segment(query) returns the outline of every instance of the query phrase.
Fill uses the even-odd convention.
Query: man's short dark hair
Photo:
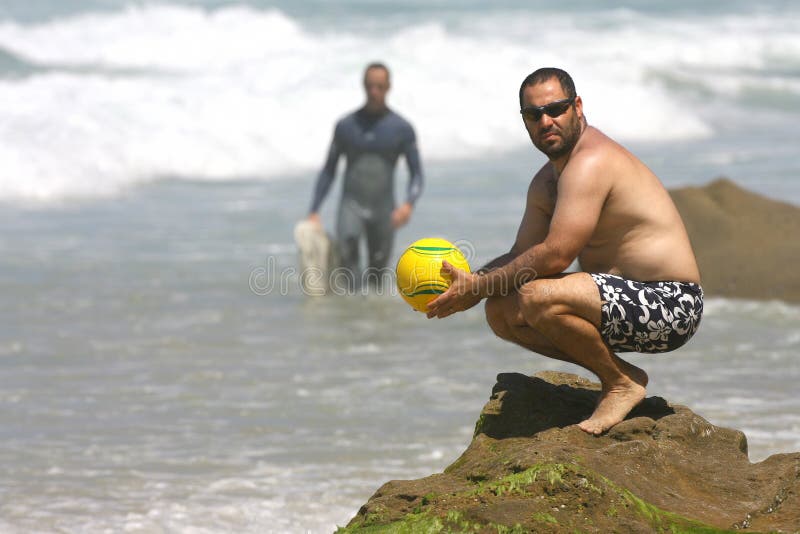
[[[366,76],[367,72],[373,69],[380,69],[385,70],[388,82],[390,78],[390,72],[388,68],[384,63],[380,62],[373,62],[368,64],[364,71],[364,80],[366,80]]]
[[[552,67],[545,67],[536,70],[525,78],[522,83],[519,90],[519,97],[520,107],[522,110],[523,104],[523,93],[526,87],[543,83],[555,77],[559,82],[563,91],[567,98],[573,98],[577,95],[574,83],[570,75],[565,71],[561,69]]]

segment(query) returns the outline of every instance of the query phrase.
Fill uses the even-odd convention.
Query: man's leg
[[[377,213],[366,226],[367,253],[368,255],[368,269],[366,275],[367,280],[379,288],[384,281],[385,269],[391,254],[394,238],[395,231],[391,223],[391,211],[384,213]]]
[[[340,264],[337,269],[336,284],[338,290],[346,290],[350,293],[356,289],[356,283],[361,277],[361,269],[359,263],[359,244],[364,225],[358,213],[347,200],[343,200],[339,208],[337,220],[337,243]],[[346,284],[347,287],[338,287]]]
[[[536,353],[553,358],[572,362],[569,358],[561,353],[547,338],[527,324],[520,311],[517,292],[508,295],[499,297],[491,297],[485,301],[485,311],[488,324],[497,336],[503,339],[519,345]]]
[[[575,363],[595,373],[601,381],[602,391],[598,406],[590,418],[580,423],[580,429],[593,434],[600,434],[623,420],[630,410],[644,398],[648,378],[644,371],[619,358],[608,346],[602,338],[599,331],[601,312],[599,290],[590,275],[586,273],[573,273],[559,277],[537,279],[523,286],[517,294],[516,309],[519,315],[517,324],[513,321],[492,328],[512,335],[516,342],[544,355]],[[507,317],[514,319],[514,304],[510,301],[504,301]],[[487,315],[490,310],[487,302]]]

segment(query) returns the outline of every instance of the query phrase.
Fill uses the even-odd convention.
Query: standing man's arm
[[[410,133],[410,137],[405,145],[403,153],[409,170],[409,180],[406,193],[406,201],[395,209],[392,214],[392,224],[394,228],[398,228],[406,224],[409,220],[415,203],[421,194],[423,187],[423,177],[420,159],[416,141],[416,136],[414,130],[409,125]]]
[[[333,138],[328,153],[326,161],[318,176],[315,187],[308,219],[320,224],[319,208],[327,195],[334,180],[336,175],[336,169],[341,152],[339,129],[339,123],[335,128]]]

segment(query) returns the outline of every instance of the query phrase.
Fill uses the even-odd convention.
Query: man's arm
[[[502,294],[511,289],[516,289],[525,283],[538,277],[555,275],[561,273],[568,267],[590,240],[598,221],[608,193],[608,187],[589,162],[573,162],[578,164],[567,169],[557,181],[557,199],[554,211],[544,238],[540,243],[520,243],[519,236],[517,244],[527,245],[516,257],[503,266],[477,278],[477,292],[480,297],[485,297]],[[534,203],[538,191],[534,191]]]
[[[309,214],[309,218],[315,219],[319,218],[317,214],[321,205],[327,194],[335,178],[337,165],[341,154],[340,137],[339,133],[340,127],[338,123],[335,128],[333,137],[324,166],[318,176],[315,187]]]
[[[526,216],[533,217],[530,228],[525,228],[525,220],[521,226],[521,232],[515,245],[521,247],[522,251],[508,263],[483,275],[465,273],[448,264],[443,265],[443,270],[452,277],[452,282],[447,291],[429,303],[427,316],[442,318],[473,307],[483,298],[503,295],[512,289],[516,289],[536,277],[562,273],[588,243],[598,222],[604,204],[609,193],[610,185],[594,163],[589,158],[570,162],[569,170],[565,169],[555,185],[552,195],[555,205],[544,240],[536,242],[538,234],[543,228],[541,221],[546,220],[548,203],[538,204],[542,191],[547,191],[546,181],[539,182],[535,177],[532,185],[533,209],[526,209]]]
[[[510,251],[492,260],[480,268],[475,271],[474,270],[475,274],[483,275],[500,267],[504,266],[515,258],[518,255],[515,253]]]
[[[419,154],[417,146],[415,133],[412,127],[409,125],[408,139],[404,145],[403,152],[408,168],[409,174],[409,179],[406,191],[406,201],[394,210],[392,216],[392,223],[395,228],[405,225],[410,218],[415,203],[421,194],[423,187],[423,176]]]
[[[423,176],[418,148],[414,130],[409,126],[410,132],[410,136],[404,148],[404,155],[409,171],[409,179],[406,194],[406,203],[413,206],[421,194],[423,189]]]
[[[525,209],[514,244],[509,252],[496,258],[472,274],[461,272],[448,264],[443,264],[443,270],[452,276],[451,288],[428,304],[428,318],[436,316],[442,317],[471,308],[486,296],[478,294],[478,282],[490,274],[507,269],[509,264],[517,260],[521,253],[544,240],[547,235],[550,224],[550,216],[556,195],[554,170],[548,162],[539,170],[532,180],[527,192]]]
[[[550,222],[550,216],[546,207],[548,201],[542,196],[548,192],[549,183],[553,186],[552,190],[555,194],[555,183],[553,170],[551,165],[547,163],[537,172],[529,185],[524,213],[518,229],[515,241],[510,251],[496,258],[477,270],[476,274],[483,275],[505,266],[530,247],[543,241],[547,234]]]

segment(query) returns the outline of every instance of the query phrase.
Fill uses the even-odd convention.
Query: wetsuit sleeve
[[[314,190],[310,211],[310,213],[317,213],[328,192],[335,178],[337,165],[341,154],[340,131],[340,123],[335,126],[333,137],[324,166],[318,176]]]
[[[409,124],[409,136],[403,151],[408,167],[410,176],[407,188],[407,202],[413,206],[421,194],[423,187],[423,176],[418,148],[417,147],[416,136],[413,129]]]

